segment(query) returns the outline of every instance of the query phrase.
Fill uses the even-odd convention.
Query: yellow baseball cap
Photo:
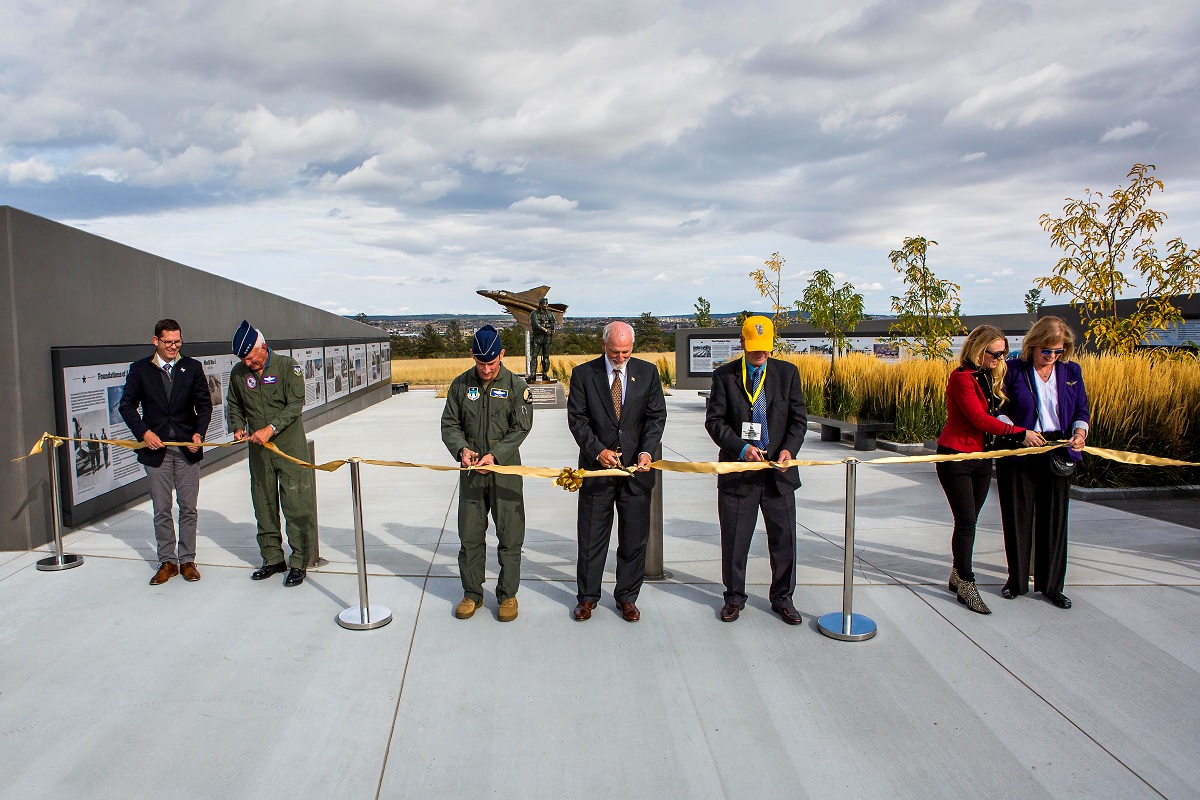
[[[774,332],[772,320],[764,316],[751,316],[746,319],[742,327],[742,336],[744,340],[744,350],[748,352],[764,351],[771,352],[774,348]]]

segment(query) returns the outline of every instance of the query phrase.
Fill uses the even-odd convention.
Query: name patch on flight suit
[[[473,401],[479,399],[480,393],[478,387],[470,387],[467,392],[467,399]]]
[[[272,375],[264,376],[262,380],[263,384],[276,384],[279,376]]]
[[[246,384],[249,389],[255,389],[257,385],[257,379],[252,375],[246,377]]]
[[[489,392],[489,396],[499,398],[508,398],[508,390],[497,388],[492,388]]]

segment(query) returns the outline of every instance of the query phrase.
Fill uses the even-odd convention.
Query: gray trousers
[[[200,463],[189,463],[175,446],[168,449],[161,467],[145,467],[148,478],[154,515],[154,526],[157,545],[157,555],[159,562],[189,563],[195,560],[198,512],[197,507],[200,473]],[[178,550],[176,546],[176,535],[173,517],[173,494],[177,497],[179,508],[179,523]]]

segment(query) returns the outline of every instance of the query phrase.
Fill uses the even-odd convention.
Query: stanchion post
[[[314,469],[311,480],[314,535],[314,547],[307,568],[312,569],[328,565],[329,561],[320,557],[318,505],[317,500],[317,475]],[[309,463],[316,464],[315,441],[308,438],[307,442]]]
[[[664,567],[663,540],[664,536],[663,491],[663,471],[654,470],[654,486],[651,494],[650,511],[650,528],[647,546],[644,579],[651,581],[670,580],[673,576]],[[652,455],[654,461],[662,460],[662,449],[660,444]]]
[[[57,571],[77,567],[83,563],[83,556],[64,553],[61,531],[58,456],[56,450],[57,440],[47,439],[44,443],[44,448],[47,455],[49,496],[50,504],[49,511],[55,551],[55,555],[44,558],[36,562],[36,569],[42,571]]]
[[[845,541],[844,554],[843,603],[841,612],[832,612],[821,616],[818,620],[818,628],[822,634],[843,641],[862,641],[872,638],[877,632],[876,625],[869,617],[853,613],[853,586],[856,474],[857,460],[852,458],[846,461]]]
[[[354,630],[367,630],[381,627],[392,621],[392,612],[384,606],[370,606],[368,599],[364,535],[362,512],[360,469],[360,460],[356,457],[350,460],[351,483],[359,595],[359,605],[347,608],[338,615],[337,621],[340,626]]]
[[[532,363],[531,344],[531,331],[527,328],[524,332],[525,336],[525,369],[526,377],[532,381],[534,377],[533,371],[537,366]]]

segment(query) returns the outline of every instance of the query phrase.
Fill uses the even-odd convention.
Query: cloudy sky
[[[886,255],[914,234],[939,241],[929,260],[938,275],[959,281],[968,314],[1020,310],[1022,296],[1057,260],[1037,220],[1086,188],[1110,191],[1136,161],[1154,163],[1167,188],[1153,203],[1170,216],[1160,235],[1200,245],[1200,5],[1191,0],[841,2],[665,0],[366,1],[104,2],[9,0],[0,10],[0,201],[187,264],[340,313],[490,312],[497,307],[474,290],[552,285],[552,298],[582,315],[687,313],[702,295],[720,312],[763,307],[748,274],[776,250],[787,259],[783,296],[798,300],[813,269],[828,268],[863,291],[868,312],[884,313],[900,285]]]

